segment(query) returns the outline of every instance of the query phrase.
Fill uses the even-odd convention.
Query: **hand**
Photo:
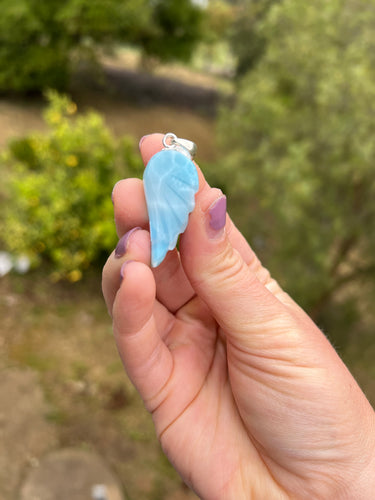
[[[219,190],[210,188],[199,169],[200,186],[188,226],[180,241],[179,250],[172,250],[158,268],[150,270],[150,245],[147,213],[141,180],[131,179],[118,182],[113,193],[116,223],[119,236],[136,227],[141,227],[121,239],[116,253],[110,256],[103,272],[103,293],[113,321],[115,339],[126,371],[152,414],[158,437],[167,456],[186,482],[204,499],[369,499],[375,498],[375,415],[364,395],[326,338],[310,319],[277,284],[261,264],[239,231],[224,213],[225,199]],[[162,134],[153,134],[143,140],[140,150],[145,163],[161,148]]]

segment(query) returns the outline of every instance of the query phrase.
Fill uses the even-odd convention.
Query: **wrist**
[[[344,498],[344,500],[373,500],[374,496],[375,488],[375,445],[371,455],[366,464],[361,464],[363,468],[358,475],[358,479],[352,482],[349,493]]]
[[[290,500],[291,497],[286,492],[273,478],[269,477],[269,473],[263,469],[264,465],[254,474],[254,469],[255,463],[251,462],[239,469],[231,482],[222,490],[218,496],[215,496],[215,500],[218,498],[228,500],[257,500],[261,499],[274,500]],[[269,478],[265,481],[265,476]],[[211,498],[207,498],[206,500],[211,500]]]
[[[366,436],[366,442],[362,443],[361,449],[356,454],[357,458],[356,462],[353,466],[353,471],[351,475],[352,480],[347,486],[347,491],[342,497],[343,500],[373,500],[375,488],[375,413],[372,411],[369,425],[363,428],[367,429]]]

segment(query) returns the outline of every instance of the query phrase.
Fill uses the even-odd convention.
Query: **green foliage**
[[[147,54],[166,60],[175,59],[187,60],[201,36],[203,11],[186,0],[105,0],[68,0],[64,2],[57,0],[1,0],[0,33],[0,92],[12,90],[18,92],[25,92],[48,88],[65,89],[68,83],[70,75],[76,63],[82,59],[96,61],[100,49],[110,49],[119,43],[126,43],[138,46]]]
[[[366,282],[374,292],[375,262],[375,119],[375,2],[355,0],[345,2],[341,0],[306,2],[285,0],[269,10],[261,29],[267,49],[255,68],[242,80],[235,109],[227,109],[221,116],[221,138],[228,152],[222,175],[216,179],[226,187],[235,217],[257,251],[279,280],[316,319],[322,319],[334,300],[344,301],[350,285],[350,297],[356,304],[357,314],[361,290]],[[347,321],[356,321],[352,309]]]
[[[254,67],[261,57],[266,47],[266,40],[261,31],[262,23],[272,5],[281,1],[279,0],[238,0],[234,2],[232,26],[228,38],[232,51],[236,58],[236,76],[242,76]]]
[[[214,44],[219,43],[228,36],[231,26],[234,21],[234,9],[224,0],[211,0],[208,5],[206,12],[204,39],[205,43],[210,44]]]
[[[146,56],[151,56],[163,61],[167,61],[177,59],[184,61],[188,61],[192,54],[193,49],[202,37],[204,14],[203,10],[192,4],[190,0],[154,0],[153,5],[152,20],[147,29],[140,33],[138,39],[138,43],[142,48]]]
[[[49,128],[47,133],[35,133],[12,142],[2,156],[3,168],[10,172],[7,187],[8,198],[4,204],[1,221],[2,238],[8,250],[16,254],[27,254],[35,265],[49,261],[53,270],[52,278],[57,280],[63,278],[75,281],[80,279],[85,269],[113,249],[116,239],[113,222],[113,210],[110,195],[114,183],[119,177],[139,175],[142,170],[139,157],[134,151],[131,141],[126,138],[118,142],[114,140],[98,114],[92,112],[75,117],[76,105],[66,97],[49,92],[49,105],[44,115]]]
[[[0,28],[0,91],[12,89],[17,91],[26,89],[30,90],[38,88],[46,81],[50,85],[58,88],[66,84],[68,67],[67,49],[63,38],[59,36],[53,14],[59,6],[56,0],[49,2],[42,2],[23,0],[16,1],[8,0],[2,0],[1,5]]]
[[[233,8],[224,0],[210,0],[205,10],[204,21],[204,31],[202,39],[197,49],[194,53],[193,62],[193,66],[202,71],[207,71],[212,74],[218,74],[232,77],[236,59],[232,53],[228,41],[229,35],[233,21]]]

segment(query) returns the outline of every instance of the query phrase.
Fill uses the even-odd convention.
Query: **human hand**
[[[103,293],[112,318],[116,343],[125,368],[152,415],[158,437],[167,456],[186,482],[204,499],[348,499],[365,500],[375,498],[375,418],[373,410],[353,378],[322,332],[269,275],[225,212],[225,199],[219,190],[210,188],[198,169],[200,182],[194,211],[190,214],[188,227],[180,239],[179,252],[173,249],[158,268],[151,270],[147,212],[141,180],[134,179],[119,181],[113,192],[116,224],[119,236],[136,227],[142,228],[121,239],[116,252],[110,256],[103,272]],[[140,150],[145,163],[161,148],[162,134],[153,134],[143,140]]]

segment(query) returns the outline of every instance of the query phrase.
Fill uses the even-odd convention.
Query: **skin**
[[[171,251],[158,269],[150,270],[150,243],[147,212],[141,179],[125,179],[116,184],[113,193],[116,225],[119,237],[134,227],[141,227],[129,237],[126,254],[119,258],[112,253],[103,271],[103,293],[112,318],[116,343],[126,371],[152,415],[158,437],[167,456],[189,486],[203,499],[265,499],[342,499],[369,500],[375,497],[375,413],[363,393],[325,336],[304,312],[273,280],[227,215],[225,228],[215,231],[209,227],[209,208],[223,193],[210,187],[197,166],[200,182],[195,207],[177,250]],[[162,134],[152,134],[143,139],[140,150],[145,164],[161,147]]]

